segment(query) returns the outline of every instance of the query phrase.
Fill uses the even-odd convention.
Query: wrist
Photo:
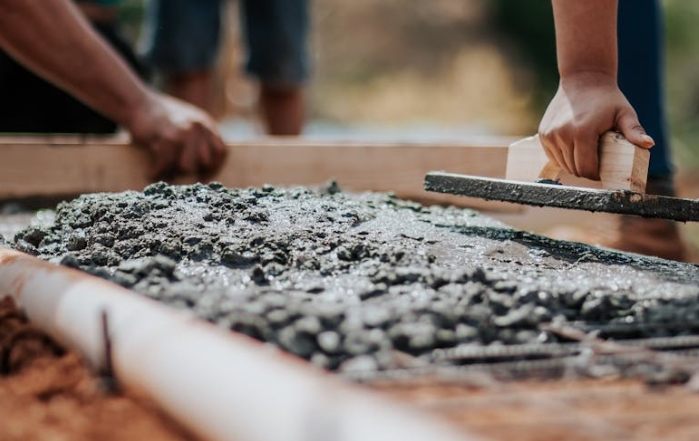
[[[161,104],[154,92],[147,90],[144,93],[130,108],[126,118],[120,122],[126,130],[130,132],[135,139],[142,140],[147,137],[147,133],[153,128],[158,117],[163,113]]]
[[[616,71],[598,70],[580,70],[561,74],[560,79],[560,83],[561,87],[573,86],[577,87],[582,86],[592,87],[607,86],[617,86],[617,75]]]

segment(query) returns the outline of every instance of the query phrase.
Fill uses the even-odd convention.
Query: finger
[[[222,138],[215,133],[211,133],[210,136],[209,153],[211,153],[211,159],[209,167],[202,173],[203,179],[209,180],[215,176],[222,168],[225,163],[226,158],[228,154],[228,149]]]
[[[214,150],[215,154],[214,165],[216,169],[220,169],[224,164],[228,156],[229,152],[228,147],[220,135],[215,135],[213,140]]]
[[[212,167],[213,153],[214,146],[211,138],[208,134],[207,132],[202,133],[198,145],[198,156],[199,170],[208,170]]]
[[[150,148],[151,158],[150,178],[153,180],[165,179],[169,175],[170,175],[177,158],[176,149],[169,143],[160,141],[155,143]]]
[[[196,148],[197,158],[197,174],[199,181],[204,182],[208,182],[209,171],[211,167],[210,143],[205,134],[202,137],[198,139]]]
[[[190,132],[185,135],[183,140],[181,141],[183,146],[180,154],[178,160],[179,171],[183,174],[188,175],[195,174],[198,170],[198,144],[199,140],[196,133]]]
[[[560,145],[565,145],[565,143],[557,131],[556,133],[547,133],[540,136],[540,139],[543,147],[548,158],[560,167],[560,168],[568,173],[571,173],[563,157]]]
[[[561,133],[558,143],[561,159],[565,165],[562,169],[566,170],[570,174],[575,175],[575,159],[574,155],[575,149],[575,141],[571,136],[567,142]]]
[[[228,148],[226,144],[220,134],[216,133],[213,137],[214,154],[214,165],[219,168],[224,164],[226,159],[228,155]]]
[[[221,134],[215,125],[212,127],[208,127],[207,133],[211,142],[212,147],[212,152],[213,156],[212,160],[224,160],[227,155],[228,150],[226,145]]]
[[[580,136],[575,140],[574,151],[574,165],[575,175],[581,177],[593,180],[600,180],[599,173],[599,136],[596,131],[590,130]]]
[[[640,147],[647,148],[652,148],[655,144],[653,138],[646,134],[646,133],[639,121],[635,112],[631,111],[627,111],[619,116],[616,127],[624,136],[628,141]]]

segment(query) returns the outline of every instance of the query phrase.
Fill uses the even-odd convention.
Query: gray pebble
[[[319,334],[317,338],[317,342],[319,347],[325,352],[331,354],[338,354],[341,350],[341,336],[337,332],[331,331],[326,331]]]
[[[374,372],[378,370],[379,366],[375,358],[371,356],[365,355],[361,355],[363,356],[354,357],[342,363],[339,368],[339,371],[343,373],[357,373]]]
[[[309,334],[316,335],[320,333],[322,329],[321,321],[315,316],[307,316],[302,318],[295,321],[294,326],[296,332]]]
[[[347,334],[345,337],[343,345],[344,350],[347,354],[354,355],[360,355],[365,354],[371,351],[373,346],[366,331],[354,331]]]
[[[316,348],[315,342],[315,338],[306,334],[297,332],[293,327],[289,326],[282,329],[278,334],[279,344],[288,351],[302,358],[308,358],[312,355]]]

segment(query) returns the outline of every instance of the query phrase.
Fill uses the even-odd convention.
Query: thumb
[[[617,128],[624,136],[628,141],[640,147],[648,149],[655,145],[653,138],[646,134],[645,130],[641,125],[635,112],[633,111],[626,111],[618,118]]]

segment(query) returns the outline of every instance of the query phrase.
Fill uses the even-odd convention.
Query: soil
[[[66,353],[46,335],[28,323],[25,317],[19,313],[9,299],[0,301],[0,413],[2,420],[0,427],[0,439],[8,441],[53,440],[90,441],[94,440],[115,441],[130,441],[138,439],[160,441],[192,441],[196,439],[165,416],[145,399],[112,393],[103,381],[91,374],[75,353]]]
[[[696,417],[696,409],[699,404],[699,394],[685,387],[648,387],[640,382],[613,378],[602,380],[531,381],[519,383],[500,383],[482,377],[463,382],[445,382],[429,378],[407,383],[376,383],[372,389],[453,423],[457,427],[492,440],[545,441],[639,441],[656,440],[695,441],[699,432],[699,421]]]
[[[461,362],[443,356],[449,348],[503,347],[520,344],[551,345],[568,340],[544,326],[553,323],[610,338],[664,337],[696,333],[699,321],[699,268],[691,265],[602,250],[576,243],[560,242],[513,229],[468,209],[420,206],[385,194],[347,194],[332,183],[321,189],[269,187],[229,190],[217,184],[176,187],[158,183],[141,192],[87,195],[58,207],[53,225],[30,227],[15,236],[14,248],[100,276],[179,308],[188,309],[204,319],[276,345],[319,366],[348,373]]]

